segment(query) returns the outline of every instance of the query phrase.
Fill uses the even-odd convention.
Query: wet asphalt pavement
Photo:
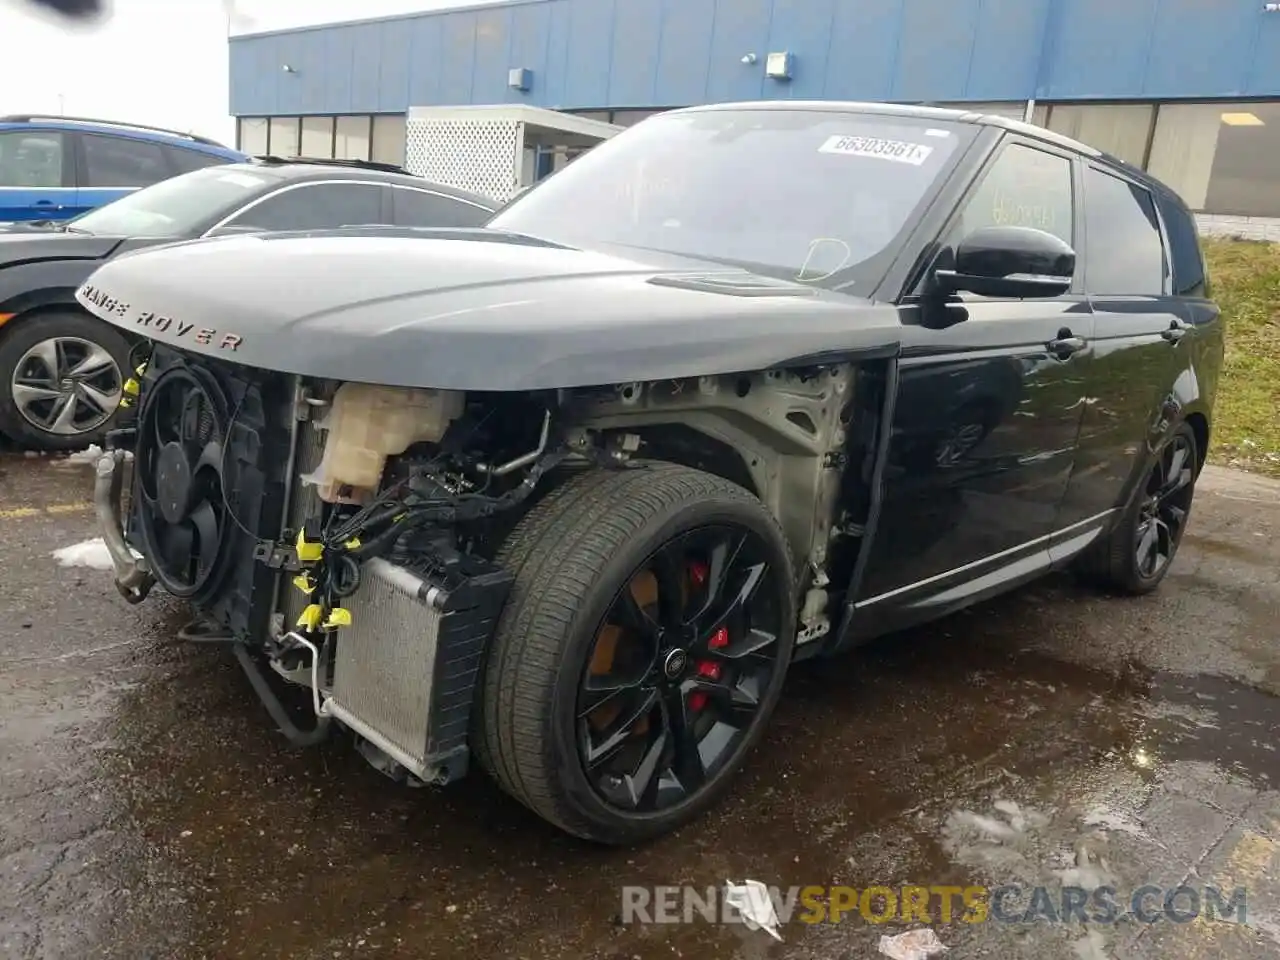
[[[1183,550],[1161,592],[1142,600],[1106,598],[1058,577],[932,626],[888,639],[833,664],[797,667],[769,735],[725,805],[676,836],[637,851],[602,850],[565,838],[498,793],[480,774],[444,791],[402,789],[367,766],[344,739],[307,753],[285,745],[227,652],[172,640],[184,611],[161,597],[131,608],[116,595],[105,572],[57,565],[51,551],[93,537],[89,468],[0,453],[0,957],[8,958],[584,958],[622,960],[680,957],[876,957],[879,938],[906,928],[848,919],[837,925],[785,924],[781,943],[736,924],[623,925],[621,886],[692,883],[700,888],[753,877],[767,884],[1083,884],[1246,887],[1248,920],[1110,924],[939,924],[948,960],[979,957],[1077,960],[1280,957],[1280,644],[1280,485],[1214,470],[1204,476]]]

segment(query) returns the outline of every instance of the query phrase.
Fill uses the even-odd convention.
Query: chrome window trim
[[[253,200],[208,228],[201,236],[203,238],[268,200],[287,192],[310,187],[342,185],[357,185],[381,188],[387,186],[384,182],[360,179],[333,179],[329,180],[310,180],[284,185]]]

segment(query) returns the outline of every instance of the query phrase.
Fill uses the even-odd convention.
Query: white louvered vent
[[[519,142],[520,124],[517,120],[493,118],[435,118],[423,119],[410,117],[406,126],[406,166],[409,171],[432,181],[480,193],[505,203],[519,186]]]

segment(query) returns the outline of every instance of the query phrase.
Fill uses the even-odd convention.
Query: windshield
[[[615,244],[746,266],[759,272],[827,286],[869,285],[879,278],[898,238],[974,132],[970,125],[894,116],[819,111],[719,110],[655,116],[599,145],[500,211],[487,226],[573,245]]]
[[[265,187],[278,181],[272,174],[218,164],[168,179],[131,193],[68,221],[68,229],[103,235],[138,237],[181,237],[190,235],[225,213],[230,213]]]

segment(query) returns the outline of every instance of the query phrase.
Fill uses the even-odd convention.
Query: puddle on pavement
[[[1186,676],[1156,673],[1140,685],[1139,692],[1146,702],[1138,705],[1137,714],[1144,719],[1130,759],[1142,769],[1156,769],[1159,765],[1183,761],[1205,762],[1263,789],[1280,782],[1280,757],[1274,732],[1280,728],[1280,697],[1228,678],[1211,675]]]
[[[281,957],[386,956],[666,957],[738,955],[743,929],[706,926],[621,927],[621,885],[693,884],[704,888],[750,877],[772,884],[967,882],[973,871],[956,863],[936,830],[936,818],[1007,783],[1052,785],[1063,772],[1139,768],[1146,774],[1182,758],[1207,761],[1253,781],[1272,782],[1277,764],[1266,737],[1280,719],[1280,702],[1257,690],[1211,677],[1185,678],[1130,669],[1115,675],[1021,651],[1013,637],[1043,628],[1052,615],[1013,596],[923,629],[885,639],[832,663],[797,665],[768,736],[727,799],[703,820],[649,847],[627,851],[602,849],[565,837],[501,794],[481,774],[443,790],[407,790],[373,772],[342,738],[315,751],[296,752],[284,745],[229,654],[213,648],[158,642],[143,654],[155,658],[146,680],[125,694],[114,728],[114,768],[149,850],[150,868],[172,910],[165,956]],[[763,951],[756,932],[747,955]]]
[[[311,753],[285,748],[232,660],[218,649],[157,646],[154,676],[126,695],[117,725],[118,763],[135,818],[185,903],[191,956],[213,948],[219,957],[344,955],[358,944],[387,956],[423,956],[423,937],[444,957],[475,949],[492,955],[579,956],[625,944],[624,954],[669,954],[672,943],[727,936],[723,930],[663,929],[662,935],[617,927],[622,884],[717,884],[750,876],[781,885],[855,881],[845,852],[858,837],[902,831],[905,812],[946,792],[947,785],[1004,767],[1029,777],[1056,764],[1086,762],[1116,745],[1110,716],[1095,717],[1101,744],[1080,735],[1080,714],[1099,698],[1116,699],[1127,681],[1040,658],[1006,653],[936,629],[884,641],[833,664],[799,666],[767,740],[728,799],[707,818],[648,848],[630,851],[601,849],[564,837],[502,795],[480,775],[442,791],[403,789],[368,768],[343,739]],[[948,871],[944,853],[922,833],[903,869]]]

